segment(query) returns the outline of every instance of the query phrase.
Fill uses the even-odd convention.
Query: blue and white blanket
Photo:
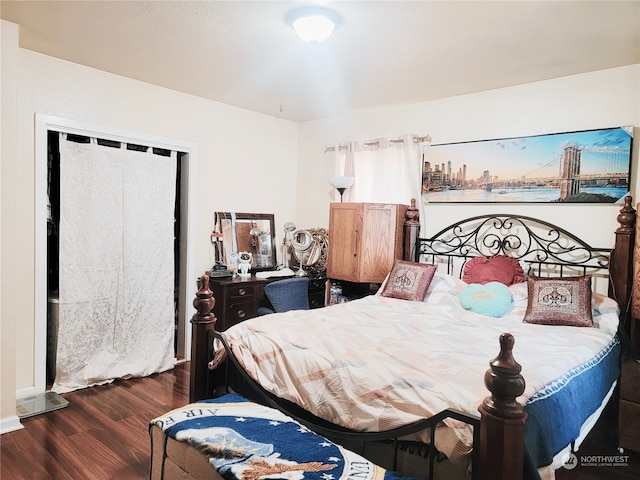
[[[169,437],[186,442],[202,451],[207,456],[212,467],[226,480],[237,479],[255,480],[263,478],[295,480],[302,479],[335,480],[393,480],[401,478],[313,432],[277,410],[254,403],[236,395],[229,394],[218,398],[187,405],[152,420],[151,424],[159,426]]]
[[[556,454],[579,437],[582,426],[593,412],[597,411],[620,374],[621,345],[617,335],[599,354],[589,361],[570,371],[562,377],[547,385],[530,397],[524,408],[528,415],[525,427],[525,451],[536,468],[551,464]]]

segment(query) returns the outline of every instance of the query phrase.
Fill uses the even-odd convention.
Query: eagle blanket
[[[176,409],[151,421],[151,425],[157,425],[171,438],[188,443],[201,451],[207,456],[212,467],[226,480],[257,480],[262,478],[295,480],[302,479],[333,480],[394,480],[402,478],[315,433],[277,410],[251,402],[237,395],[229,394],[215,399],[205,400]]]

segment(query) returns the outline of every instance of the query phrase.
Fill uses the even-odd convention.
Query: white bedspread
[[[482,382],[489,362],[499,354],[499,335],[508,331],[515,336],[514,357],[521,365],[527,388],[520,400],[523,404],[536,392],[568,371],[583,364],[605,349],[616,333],[618,322],[617,305],[613,300],[598,294],[593,296],[595,328],[535,325],[522,322],[527,303],[526,283],[510,287],[515,301],[511,312],[501,318],[481,316],[461,308],[456,294],[467,285],[456,278],[438,273],[424,303],[387,298],[377,295],[346,303],[303,312],[295,311],[259,317],[236,325],[224,333],[236,357],[251,376],[270,392],[296,403],[318,416],[349,428],[364,431],[380,431],[414,422],[450,408],[478,416],[477,407],[489,393]],[[448,419],[447,424],[454,428],[455,436],[436,438],[436,446],[453,460],[471,446],[471,429]]]

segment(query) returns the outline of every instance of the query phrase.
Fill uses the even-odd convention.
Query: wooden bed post
[[[208,344],[209,340],[209,331],[214,329],[217,318],[212,312],[215,302],[212,292],[209,287],[209,276],[205,274],[199,280],[199,289],[193,302],[196,312],[191,319],[192,331],[189,402],[191,403],[210,397],[212,392],[208,391],[208,380],[209,373],[208,366],[210,349]]]
[[[635,233],[636,211],[632,206],[632,196],[625,196],[624,205],[621,209],[617,219],[620,225],[615,232],[615,245],[613,254],[610,260],[610,273],[611,279],[609,289],[609,296],[617,301],[621,309],[620,320],[630,338],[633,346],[638,346],[638,333],[632,328],[631,305],[631,294],[633,286],[633,254],[635,242]]]
[[[525,382],[520,372],[522,367],[514,360],[512,352],[515,339],[510,333],[503,333],[500,337],[500,354],[489,363],[490,367],[485,374],[485,385],[491,393],[478,408],[481,414],[480,441],[477,478],[481,480],[520,480],[523,476],[524,446],[524,429],[526,417],[523,407],[516,399],[524,392]]]
[[[416,254],[417,242],[420,232],[419,210],[416,207],[416,199],[412,198],[410,204],[405,213],[404,233],[403,246],[403,259],[409,261],[416,261]]]

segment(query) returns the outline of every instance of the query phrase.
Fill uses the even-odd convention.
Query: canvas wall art
[[[631,155],[633,127],[616,127],[603,129],[490,140],[430,145],[423,151],[422,190],[423,201],[431,203],[481,202],[536,203],[619,203],[630,189]]]

